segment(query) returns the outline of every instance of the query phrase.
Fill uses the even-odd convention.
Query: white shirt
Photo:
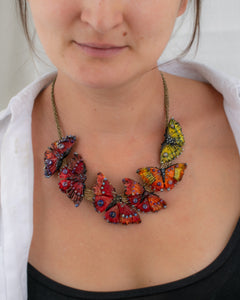
[[[37,96],[53,79],[57,73],[50,73],[33,82],[12,99],[6,109],[0,113],[0,184],[1,188],[0,217],[0,300],[27,300],[27,265],[29,252],[33,231],[33,188],[34,172],[31,129],[31,115],[34,101]],[[208,82],[223,95],[225,112],[231,127],[240,153],[240,80],[226,75],[201,64],[191,63],[181,63],[176,61],[161,67],[161,70],[180,76]]]

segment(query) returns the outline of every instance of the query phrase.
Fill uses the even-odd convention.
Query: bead
[[[52,165],[53,161],[52,163],[52,160],[47,159],[44,161],[48,164],[46,165]]]
[[[116,214],[113,210],[112,212],[109,213],[111,214],[109,214],[111,218],[113,218],[117,215]]]
[[[98,201],[97,204],[99,206],[103,206],[104,205],[104,201],[102,199]]]
[[[58,149],[63,149],[65,147],[64,144],[59,143],[57,146]]]

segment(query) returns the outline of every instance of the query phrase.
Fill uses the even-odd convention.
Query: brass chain
[[[63,137],[61,128],[60,124],[59,117],[57,110],[55,99],[54,90],[55,84],[57,77],[56,77],[53,82],[52,84],[51,95],[51,99],[54,115],[55,120],[56,124],[59,137],[59,139],[62,139]]]
[[[166,123],[166,127],[168,126],[169,120],[169,93],[167,83],[165,78],[162,72],[160,72],[162,78],[164,90],[164,105],[165,113]]]

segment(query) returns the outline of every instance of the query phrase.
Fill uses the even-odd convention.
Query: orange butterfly
[[[173,165],[172,165],[167,168],[161,168],[153,167],[141,168],[137,170],[137,172],[141,177],[144,183],[151,188],[152,191],[164,191],[164,189],[168,190],[168,191],[174,188],[175,187],[177,182],[181,181],[182,178],[187,165],[186,163],[178,163]]]

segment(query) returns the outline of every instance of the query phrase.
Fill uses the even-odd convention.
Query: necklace
[[[142,184],[130,178],[121,179],[124,186],[124,194],[118,194],[115,189],[107,178],[103,173],[99,172],[97,176],[96,184],[91,188],[86,187],[87,174],[87,169],[83,159],[79,154],[75,152],[72,158],[67,161],[66,159],[76,142],[76,136],[70,135],[63,137],[56,105],[54,93],[55,79],[52,84],[51,100],[59,139],[52,144],[44,154],[44,175],[48,178],[57,173],[60,180],[58,184],[60,190],[69,197],[77,208],[84,199],[90,201],[98,213],[105,213],[104,218],[108,223],[135,224],[142,223],[138,212],[157,212],[167,207],[166,202],[160,198],[157,192],[166,190],[170,192],[182,178],[187,165],[186,163],[176,163],[171,165],[172,161],[178,157],[182,152],[185,141],[180,124],[173,118],[169,119],[169,97],[167,84],[164,75],[161,73],[164,90],[164,105],[166,120],[166,127],[164,135],[164,140],[161,146],[159,167],[149,167],[139,168],[136,172],[141,178]]]

